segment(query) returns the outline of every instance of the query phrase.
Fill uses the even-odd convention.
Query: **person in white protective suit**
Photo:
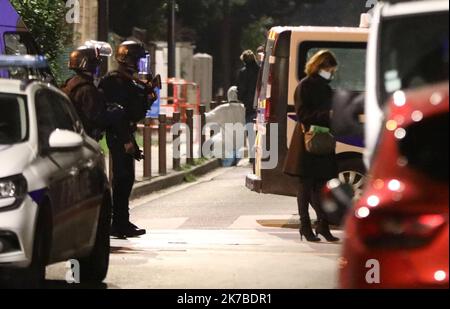
[[[215,157],[223,159],[223,164],[226,166],[231,166],[236,164],[239,159],[243,158],[245,143],[245,106],[237,100],[237,87],[231,87],[228,93],[228,99],[230,103],[220,105],[220,106],[208,113],[206,113],[206,122],[214,131],[215,135],[212,137],[213,151]]]

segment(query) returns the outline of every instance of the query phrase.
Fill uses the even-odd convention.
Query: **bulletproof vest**
[[[143,120],[146,116],[147,112],[150,108],[148,97],[148,93],[146,92],[145,87],[143,87],[136,82],[128,78],[116,70],[107,74],[101,81],[99,86],[103,91],[107,101],[107,104],[119,104],[125,111],[125,113],[129,121],[133,123],[137,123]]]
[[[61,86],[61,90],[72,100],[74,100],[75,94],[77,90],[84,86],[90,85],[91,83],[82,77],[77,75],[75,75],[70,78]]]
[[[97,140],[101,137],[101,133],[104,129],[100,125],[97,120],[105,110],[104,104],[100,99],[97,89],[90,78],[77,74],[65,82],[61,89],[71,100],[83,124],[84,129],[88,135]]]

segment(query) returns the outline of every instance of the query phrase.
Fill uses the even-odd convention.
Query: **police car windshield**
[[[449,18],[448,11],[429,14],[425,14],[389,19],[383,22],[381,29],[381,48],[379,57],[381,66],[379,87],[381,91],[380,104],[384,104],[395,91],[413,89],[443,81],[448,80],[449,42]]]
[[[22,142],[26,140],[28,133],[28,126],[27,115],[26,100],[24,97],[16,95],[4,94],[0,93],[0,145],[9,145]]]

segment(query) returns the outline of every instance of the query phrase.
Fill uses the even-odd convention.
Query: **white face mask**
[[[324,70],[320,70],[319,75],[325,79],[328,80],[332,80],[333,78],[333,74],[330,72]]]

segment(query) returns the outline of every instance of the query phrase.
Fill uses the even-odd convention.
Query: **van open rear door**
[[[289,176],[282,171],[298,123],[295,111],[294,93],[300,81],[305,77],[304,69],[308,59],[315,53],[322,49],[330,50],[337,56],[339,63],[339,70],[330,85],[336,93],[344,93],[355,99],[363,98],[365,87],[365,75],[368,29],[351,27],[318,27],[301,26],[297,27],[275,27],[271,29],[267,40],[264,61],[257,90],[258,111],[254,173],[247,176],[246,185],[249,189],[260,193],[264,193],[296,196],[298,189],[298,178]],[[362,159],[364,148],[363,138],[359,136],[336,136],[338,142],[336,150],[339,172],[339,176],[353,187],[355,192],[361,192],[364,182],[366,172]]]

